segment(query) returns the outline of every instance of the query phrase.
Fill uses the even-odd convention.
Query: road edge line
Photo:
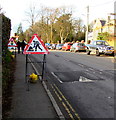
[[[46,89],[47,94],[49,97],[51,101],[56,112],[59,118],[62,120],[64,119],[65,120],[65,118],[57,104],[54,98],[49,90],[48,88],[47,90],[47,86],[45,82],[43,80],[42,82],[42,86],[43,84],[45,91]],[[37,74],[39,75],[39,73],[35,67],[33,63],[31,63],[33,68],[34,68]],[[41,76],[39,76],[40,80],[42,80]]]

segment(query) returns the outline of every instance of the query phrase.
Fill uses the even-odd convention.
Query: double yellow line
[[[71,104],[68,101],[65,96],[62,93],[59,89],[54,83],[53,85],[51,84],[51,86],[54,92],[58,98],[61,102],[64,108],[64,107],[68,114],[72,120],[75,120],[73,115],[72,115],[71,110],[74,113],[76,120],[81,120],[78,114],[76,113],[76,111],[72,108]],[[63,102],[63,99],[66,102],[66,104]],[[68,108],[68,107],[70,107]],[[69,109],[69,108],[71,108]]]

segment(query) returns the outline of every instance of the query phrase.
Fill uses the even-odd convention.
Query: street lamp
[[[87,6],[87,21],[86,30],[85,43],[89,42],[88,41],[88,37],[89,25],[89,6]]]

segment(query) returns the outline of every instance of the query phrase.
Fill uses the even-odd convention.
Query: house
[[[94,21],[93,32],[93,40],[97,40],[98,34],[98,33],[102,33],[103,32],[103,28],[106,23],[106,21],[104,20],[98,19]]]
[[[106,20],[104,20],[98,19],[94,21],[93,30],[93,35],[91,39],[96,40],[97,40],[98,34],[99,33],[103,33],[107,32],[109,35],[109,36],[106,41],[112,46],[114,46],[115,43],[116,45],[116,19],[111,19],[108,15],[108,19]]]
[[[115,43],[116,45],[116,19],[110,19],[110,17],[103,28],[103,32],[108,32],[109,33],[109,37],[107,41],[110,45],[114,46]]]

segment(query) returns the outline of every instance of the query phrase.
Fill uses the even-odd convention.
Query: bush
[[[2,36],[1,34],[2,38],[2,116],[3,118],[7,118],[9,114],[9,110],[11,109],[11,105],[12,91],[12,86],[14,79],[14,72],[15,64],[15,60],[13,60],[11,56],[12,54],[8,49],[8,42],[10,37],[11,25],[11,20],[2,14],[0,14],[0,15],[2,22],[2,26],[1,24],[2,30]]]

